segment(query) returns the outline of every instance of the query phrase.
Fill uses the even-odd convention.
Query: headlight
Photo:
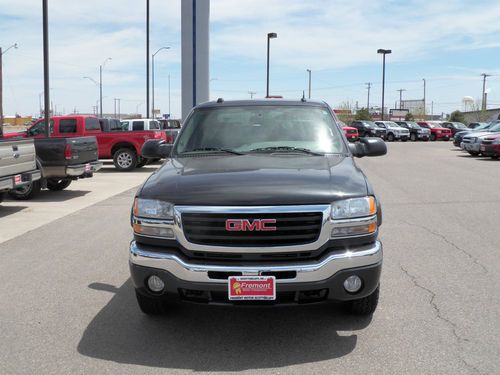
[[[441,134],[443,132],[441,130],[437,130],[436,132],[437,134]]]
[[[174,205],[168,202],[157,200],[146,199],[136,198],[134,203],[133,214],[137,217],[158,219],[173,220],[173,209]]]
[[[374,215],[376,212],[376,205],[375,198],[371,196],[367,197],[355,198],[337,201],[331,204],[331,217],[333,220],[344,219],[358,218],[363,217]]]
[[[133,211],[132,225],[135,234],[152,237],[166,238],[173,239],[175,236],[173,231],[174,217],[173,211],[174,205],[168,202],[146,199],[136,198],[134,202]]]

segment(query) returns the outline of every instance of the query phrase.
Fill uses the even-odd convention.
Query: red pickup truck
[[[141,149],[144,142],[150,139],[155,139],[169,141],[164,130],[130,131],[102,129],[99,120],[93,116],[76,115],[72,116],[55,116],[51,117],[50,130],[52,138],[93,136],[96,137],[98,145],[98,155],[99,159],[113,159],[115,167],[120,171],[129,171],[135,168],[144,166],[149,160],[141,157]],[[5,134],[5,138],[22,137],[37,138],[41,138],[45,137],[45,121],[42,119],[35,123],[24,132]]]
[[[431,141],[435,141],[440,139],[446,141],[447,141],[452,138],[452,131],[449,129],[442,126],[440,122],[432,121],[420,121],[422,122],[417,122],[418,125],[425,128],[430,129],[431,133],[430,139]]]

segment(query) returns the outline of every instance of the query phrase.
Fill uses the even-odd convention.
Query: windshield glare
[[[363,121],[362,123],[368,128],[374,128],[376,126],[374,122],[368,121]]]
[[[340,153],[345,152],[341,134],[338,129],[330,112],[326,108],[306,106],[276,106],[246,106],[197,109],[189,118],[184,126],[184,130],[177,141],[175,152],[178,154],[198,149],[227,149],[243,153],[262,148],[289,147],[307,149],[314,152],[325,153]]]
[[[498,123],[487,130],[490,130],[488,131],[495,132],[500,132],[500,123]]]

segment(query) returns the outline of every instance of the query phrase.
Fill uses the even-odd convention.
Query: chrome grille
[[[184,235],[189,242],[196,244],[218,246],[286,246],[297,245],[315,242],[320,236],[323,217],[323,212],[301,212],[297,213],[236,213],[232,214],[226,213],[182,213],[182,223]],[[226,220],[247,220],[251,222],[257,219],[276,219],[276,231],[226,231]]]

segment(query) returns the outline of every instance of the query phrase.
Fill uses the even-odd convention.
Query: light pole
[[[405,89],[398,89],[400,90],[395,90],[399,92],[400,99],[399,100],[399,108],[401,111],[402,107],[402,92],[407,90]],[[401,116],[399,116],[400,121],[401,120]]]
[[[487,106],[486,103],[485,91],[486,79],[488,77],[492,75],[484,73],[480,75],[483,77],[483,81],[482,98],[482,110],[485,111]]]
[[[270,56],[270,39],[278,38],[277,37],[277,33],[268,33],[267,36],[267,69],[266,88],[266,97],[269,97],[269,74]]]
[[[152,54],[152,116],[154,119],[155,113],[155,89],[154,82],[155,78],[154,65],[154,58],[156,54],[162,50],[166,50],[171,48],[169,47],[160,47],[156,52]]]
[[[308,99],[311,99],[311,75],[312,73],[310,69],[307,69],[308,75]]]
[[[149,83],[149,69],[150,61],[149,63],[150,49],[150,0],[146,0],[146,118],[149,118],[149,100],[150,96]]]
[[[110,57],[104,60],[104,61],[100,66],[100,80],[99,84],[100,94],[100,115],[101,119],[103,117],[103,113],[102,90],[102,72],[105,65],[107,61],[112,60],[112,58]]]
[[[168,76],[168,109],[169,119],[171,116],[171,90],[170,77],[170,73]]]
[[[426,118],[426,81],[427,80],[423,79],[423,95],[424,93],[423,102],[423,119],[425,122]]]
[[[383,56],[383,68],[382,87],[382,109],[381,120],[384,121],[384,102],[385,96],[384,98],[385,92],[385,64],[386,54],[391,54],[392,52],[392,50],[384,49],[378,49],[377,52],[378,54],[382,54]]]
[[[366,83],[367,87],[368,94],[367,95],[367,110],[369,113],[370,97],[370,91],[372,84],[372,83],[368,82],[370,83]]]
[[[0,46],[0,134],[3,134],[3,124],[4,120],[3,111],[3,78],[2,63],[3,65],[2,59],[2,55],[12,48],[13,48],[17,49],[18,47],[17,43],[15,43],[7,48],[6,50],[2,52],[2,48]]]

